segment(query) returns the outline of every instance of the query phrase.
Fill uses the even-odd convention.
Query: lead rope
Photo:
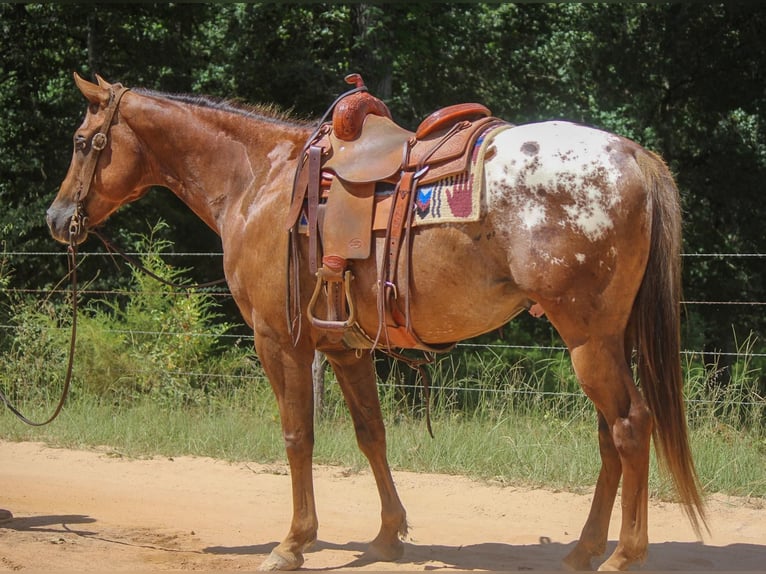
[[[82,222],[82,214],[79,206],[70,224],[69,239],[67,250],[68,269],[71,279],[72,321],[68,359],[64,384],[60,399],[53,413],[49,418],[42,422],[33,421],[24,415],[14,406],[0,388],[0,399],[16,417],[29,426],[38,427],[44,426],[55,420],[60,413],[67,398],[72,378],[75,348],[76,344],[78,298],[77,293],[77,245],[76,241]]]
[[[163,284],[174,289],[183,290],[197,290],[225,283],[227,279],[223,278],[203,283],[188,285],[170,282],[148,269],[137,259],[133,257],[111,241],[101,233],[94,229],[90,229],[89,233],[95,236],[102,242],[108,253],[112,254],[115,253],[121,257],[131,265],[143,273]]]

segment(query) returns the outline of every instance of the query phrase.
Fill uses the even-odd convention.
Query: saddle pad
[[[483,165],[487,151],[495,136],[512,125],[508,124],[490,128],[479,136],[475,143],[471,158],[470,169],[466,172],[418,187],[414,199],[416,208],[412,225],[423,225],[445,223],[471,222],[480,219],[482,212],[481,208],[484,172]],[[391,202],[389,197],[376,202],[374,229],[386,229]]]

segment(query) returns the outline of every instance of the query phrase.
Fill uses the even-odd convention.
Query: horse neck
[[[132,108],[124,110],[129,124],[141,143],[152,179],[151,184],[167,187],[220,236],[232,210],[253,213],[252,205],[258,203],[271,204],[263,196],[281,192],[287,194],[293,177],[286,178],[284,174],[294,172],[294,165],[310,129],[296,124],[229,108],[221,109],[159,97],[141,95],[131,99],[131,106],[139,105],[143,108],[133,113]]]

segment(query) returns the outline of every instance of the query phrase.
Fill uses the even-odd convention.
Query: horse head
[[[75,73],[74,78],[76,84],[88,102],[86,114],[83,122],[76,131],[73,138],[74,148],[71,162],[66,176],[53,202],[47,212],[47,221],[52,235],[57,241],[81,243],[87,236],[88,228],[98,225],[122,205],[136,199],[145,193],[149,186],[144,181],[140,142],[127,123],[125,110],[120,105],[123,96],[128,90],[119,84],[110,84],[97,75],[98,84],[87,81]]]

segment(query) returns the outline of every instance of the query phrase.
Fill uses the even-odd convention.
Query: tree
[[[342,78],[350,71],[361,72],[372,92],[385,100],[397,121],[411,129],[436,108],[464,101],[481,101],[497,115],[517,123],[562,117],[622,134],[663,155],[677,177],[685,210],[685,250],[689,253],[763,252],[760,191],[766,168],[765,100],[766,44],[762,39],[766,8],[753,4],[632,4],[465,4],[443,3],[330,4],[0,4],[1,55],[0,84],[0,226],[10,250],[47,251],[52,247],[42,216],[68,166],[71,134],[82,116],[84,104],[70,77],[74,70],[89,78],[98,72],[111,81],[174,92],[194,92],[253,102],[275,103],[302,118],[318,118],[346,87]],[[686,299],[711,301],[764,300],[765,290],[762,258],[723,259],[690,259],[685,270]],[[174,228],[191,230],[176,237],[178,250],[216,250],[218,240],[168,193],[154,193],[113,217],[108,229],[122,236],[162,217]],[[694,306],[687,309],[695,343],[711,349],[730,349],[732,325],[743,337],[751,330],[766,335],[766,319],[749,308]],[[41,258],[14,278],[24,286],[51,282],[61,276],[62,268]]]

